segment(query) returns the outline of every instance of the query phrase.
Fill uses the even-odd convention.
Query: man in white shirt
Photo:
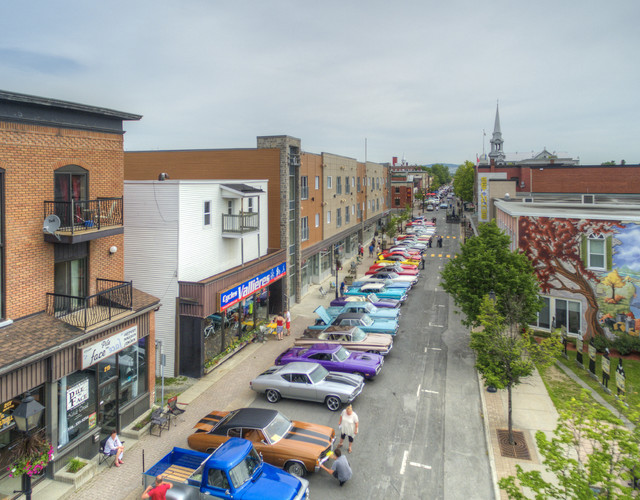
[[[123,456],[124,446],[117,436],[117,431],[114,429],[111,433],[110,437],[106,441],[104,449],[104,453],[111,456],[114,455],[116,456],[115,462],[115,466],[118,467],[123,463],[122,458]]]

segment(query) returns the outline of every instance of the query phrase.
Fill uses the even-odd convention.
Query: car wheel
[[[325,399],[325,403],[328,409],[332,411],[336,411],[339,410],[342,405],[341,401],[338,397],[334,396],[329,396]]]
[[[298,462],[288,462],[285,467],[285,470],[289,473],[299,477],[304,477],[306,470],[303,464],[302,464]]]
[[[281,396],[279,392],[273,389],[268,389],[266,392],[266,396],[267,400],[271,403],[277,403],[281,398]]]

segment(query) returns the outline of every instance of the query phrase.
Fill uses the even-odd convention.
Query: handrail
[[[55,215],[59,217],[61,223],[58,231],[75,233],[92,229],[101,229],[106,226],[119,226],[123,225],[123,198],[102,198],[93,200],[49,201],[44,201],[44,219],[51,215]]]

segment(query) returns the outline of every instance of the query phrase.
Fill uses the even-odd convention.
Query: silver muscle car
[[[351,403],[361,392],[364,386],[364,378],[359,375],[335,372],[330,372],[318,363],[300,362],[294,362],[281,366],[273,366],[249,383],[252,390],[261,393],[265,393],[268,401],[272,403],[278,402],[282,397],[287,398],[311,401],[322,402],[332,411],[338,411],[343,404]]]

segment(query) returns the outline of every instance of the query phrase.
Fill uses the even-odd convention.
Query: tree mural
[[[621,225],[614,221],[565,219],[542,217],[520,217],[519,222],[520,247],[530,259],[536,272],[543,293],[548,293],[552,290],[563,291],[584,296],[588,306],[585,316],[588,330],[584,333],[585,341],[596,335],[605,335],[598,319],[598,305],[595,291],[590,282],[599,282],[599,277],[591,270],[587,269],[580,251],[584,238],[589,236],[604,237],[613,235]]]
[[[619,288],[625,287],[626,283],[620,276],[617,269],[612,270],[602,281],[602,284],[611,288],[611,299],[613,303],[617,302],[615,291],[618,287]]]

